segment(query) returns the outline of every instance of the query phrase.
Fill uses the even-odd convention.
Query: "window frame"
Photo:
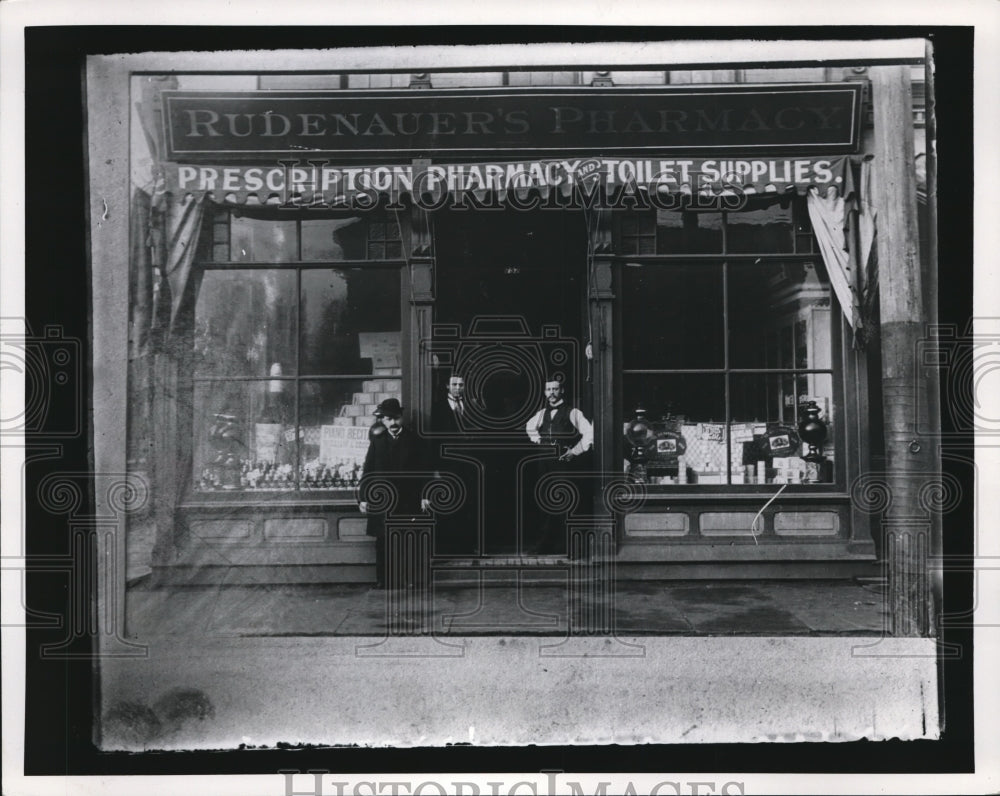
[[[274,221],[295,221],[297,259],[279,261],[217,260],[207,257],[215,254],[215,218],[217,214],[227,214],[231,220],[239,208],[221,205],[206,208],[198,251],[192,268],[200,275],[213,271],[294,271],[296,311],[294,373],[280,376],[195,376],[190,346],[186,347],[182,384],[188,407],[179,426],[179,435],[186,447],[181,466],[187,498],[184,503],[219,502],[252,502],[261,500],[300,503],[319,495],[343,499],[356,487],[349,485],[303,489],[299,470],[302,464],[301,429],[302,382],[363,381],[380,378],[373,374],[325,373],[302,374],[302,276],[304,271],[331,271],[363,268],[370,271],[397,272],[399,284],[399,331],[402,337],[406,334],[407,285],[407,252],[409,231],[404,215],[365,210],[361,215],[366,226],[365,251],[369,251],[368,231],[372,220],[393,221],[399,225],[400,258],[322,260],[302,260],[302,221],[359,216],[357,211],[314,213],[295,211],[294,217],[286,218],[279,211],[271,215],[269,207],[253,208],[252,212]],[[266,490],[241,488],[227,491],[198,489],[194,463],[195,443],[193,423],[195,413],[194,398],[196,387],[207,384],[266,384],[272,380],[292,384],[293,421],[296,437],[293,486],[285,489]],[[193,304],[189,313],[192,329],[197,320]],[[401,391],[405,391],[406,380],[400,375]],[[232,232],[230,223],[228,245],[231,253]]]
[[[608,257],[612,265],[615,302],[614,337],[616,341],[614,377],[614,400],[611,415],[614,443],[614,462],[625,462],[625,446],[621,429],[634,415],[634,408],[625,404],[625,379],[630,376],[665,376],[683,374],[720,376],[723,380],[726,429],[732,424],[731,376],[735,375],[794,376],[829,375],[832,381],[831,411],[836,420],[828,441],[833,443],[835,452],[831,481],[814,484],[731,484],[732,468],[727,466],[725,484],[644,484],[649,497],[654,500],[679,497],[686,499],[746,498],[773,494],[784,485],[783,496],[806,497],[843,497],[847,491],[848,456],[854,455],[854,445],[849,451],[847,427],[854,428],[858,420],[849,409],[845,382],[849,369],[844,359],[844,330],[843,313],[834,291],[829,287],[830,368],[732,368],[729,290],[731,268],[760,262],[819,263],[826,267],[810,224],[805,230],[801,220],[809,221],[804,197],[793,197],[792,202],[792,252],[729,252],[727,242],[728,218],[734,211],[705,208],[686,212],[722,213],[722,249],[719,253],[629,254],[621,251],[623,216],[647,213],[655,219],[656,210],[619,211],[613,220],[613,254]],[[701,263],[722,270],[723,337],[724,343],[723,366],[719,368],[624,368],[624,323],[631,310],[625,304],[624,278],[628,264],[648,266],[688,264]],[[726,433],[727,460],[731,460],[732,435]]]

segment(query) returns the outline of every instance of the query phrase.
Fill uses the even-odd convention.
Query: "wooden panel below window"
[[[366,533],[367,519],[360,517],[346,517],[340,519],[338,523],[338,534],[340,539],[355,539],[358,537],[364,537]]]
[[[690,527],[689,516],[683,513],[633,513],[625,516],[625,534],[631,537],[672,537],[683,536],[688,533]]]
[[[236,520],[202,520],[190,522],[189,527],[191,536],[208,541],[225,540],[238,540],[249,539],[253,534],[253,523],[248,520],[244,521]]]
[[[271,541],[315,541],[325,538],[327,525],[325,520],[321,518],[277,518],[264,520],[264,538]]]
[[[752,535],[751,525],[757,513],[751,512],[707,512],[700,515],[700,530],[702,535]],[[759,520],[757,534],[760,535],[764,520]]]
[[[774,517],[774,533],[781,536],[833,536],[838,534],[840,526],[839,514],[833,512],[777,512]]]

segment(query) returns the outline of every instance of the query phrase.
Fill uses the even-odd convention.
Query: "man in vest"
[[[548,473],[556,471],[570,472],[585,469],[593,443],[593,427],[580,410],[571,406],[565,401],[562,381],[552,378],[545,382],[545,407],[531,418],[525,427],[530,440],[536,444],[553,448],[552,457],[541,460],[536,472],[539,479]],[[567,542],[564,523],[561,518],[539,505],[536,522],[538,526],[533,540],[527,539],[527,552],[542,553],[567,553]],[[582,482],[574,482],[580,492],[582,503],[589,499],[589,492]],[[586,512],[585,504],[577,508]],[[534,490],[534,483],[527,487]]]

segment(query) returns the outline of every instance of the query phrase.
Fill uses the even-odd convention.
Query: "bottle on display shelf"
[[[292,416],[288,404],[288,397],[286,393],[286,382],[279,378],[283,372],[281,364],[275,361],[270,367],[269,373],[272,378],[266,382],[262,406],[255,423],[255,448],[258,456],[267,461],[278,465],[286,463],[289,459],[290,449],[287,433]]]

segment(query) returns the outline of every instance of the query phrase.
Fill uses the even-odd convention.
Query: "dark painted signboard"
[[[168,160],[180,161],[326,156],[342,158],[497,157],[510,154],[610,156],[619,153],[718,155],[724,152],[829,154],[854,152],[858,150],[862,88],[860,83],[714,86],[668,86],[653,88],[612,88],[341,91],[163,92]]]

